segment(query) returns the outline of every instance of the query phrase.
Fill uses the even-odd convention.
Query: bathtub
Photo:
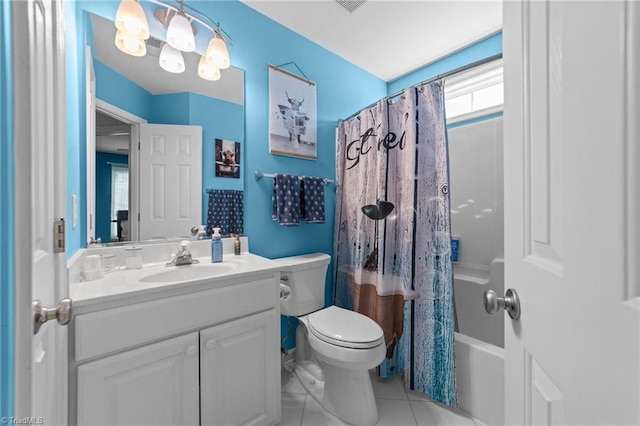
[[[504,315],[488,315],[483,307],[482,297],[485,289],[492,289],[499,295],[504,295],[504,259],[493,259],[488,271],[454,264],[454,293],[459,330],[455,335],[456,379],[458,394],[458,404],[459,408],[487,425],[504,426]]]
[[[458,396],[458,407],[465,412],[489,426],[504,426],[504,349],[459,333],[455,333],[456,381]]]

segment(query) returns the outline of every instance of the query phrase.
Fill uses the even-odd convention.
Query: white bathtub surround
[[[498,347],[460,333],[455,333],[456,367],[456,378],[458,394],[458,407],[484,423],[493,426],[504,426],[504,367],[505,363],[504,356],[504,349]]]
[[[451,234],[460,237],[458,259],[454,265],[479,272],[475,276],[481,276],[483,270],[488,273],[491,262],[495,259],[504,257],[504,190],[502,117],[496,118],[453,128],[448,131],[451,187]]]
[[[483,295],[486,290],[493,290],[499,295],[504,295],[504,194],[502,117],[453,128],[449,132],[449,139],[451,170],[451,218],[452,234],[460,236],[458,262],[453,263],[453,281],[459,332],[455,334],[456,374],[459,407],[486,424],[500,426],[504,424],[504,315],[488,315],[483,307]]]
[[[483,293],[487,290],[493,290],[499,295],[504,295],[505,288],[504,284],[504,259],[494,259],[490,264],[488,271],[483,269],[465,267],[461,265],[453,264],[454,275],[453,279],[458,323],[460,333],[490,344],[500,348],[504,348],[504,318],[500,315],[490,315],[485,311],[483,303]]]

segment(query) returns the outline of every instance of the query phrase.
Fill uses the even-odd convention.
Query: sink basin
[[[160,272],[141,278],[140,281],[145,282],[154,282],[159,283],[172,282],[189,281],[213,277],[233,271],[238,267],[238,263],[201,263],[189,265],[167,267],[165,271]]]

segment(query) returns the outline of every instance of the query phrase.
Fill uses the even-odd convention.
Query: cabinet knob
[[[213,349],[215,345],[215,341],[213,340],[208,340],[205,345],[206,349]]]
[[[197,350],[196,346],[195,345],[192,345],[188,346],[185,353],[186,353],[186,356],[192,356],[196,354]]]

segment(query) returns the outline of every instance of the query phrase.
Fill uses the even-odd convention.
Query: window
[[[129,194],[128,190],[129,178],[129,171],[127,165],[111,164],[111,216],[112,220],[111,227],[111,241],[119,241],[118,226],[120,222],[113,222],[118,220],[118,211],[128,211],[128,204]],[[126,227],[126,235],[128,235],[128,224]]]
[[[449,78],[445,82],[445,104],[447,120],[449,124],[482,116],[502,111],[504,99],[503,66],[502,60],[500,59],[464,72]]]

